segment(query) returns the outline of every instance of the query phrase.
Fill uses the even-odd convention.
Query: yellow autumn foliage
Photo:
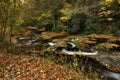
[[[71,8],[72,6],[72,5],[68,3],[64,3],[64,8]]]
[[[115,5],[119,7],[119,2],[120,2],[120,0],[117,2],[117,0],[115,1],[115,0],[104,0],[104,1],[100,2],[101,5],[103,6],[99,9],[99,12],[98,15],[101,18],[100,20],[107,20],[107,21],[113,21],[115,18],[114,17],[115,15],[119,14],[119,8],[111,8],[114,7]],[[116,10],[116,9],[118,9]],[[118,10],[118,11],[117,10]]]
[[[52,17],[50,16],[52,15],[50,9],[48,12],[44,13],[43,13],[36,19],[39,21],[44,18]]]
[[[65,16],[64,16],[60,18],[61,21],[66,22],[70,19],[69,17]]]
[[[99,11],[102,11],[107,9],[105,7],[101,7]]]
[[[113,21],[113,18],[107,18],[108,21]]]
[[[71,20],[72,9],[72,5],[68,3],[64,3],[64,7],[58,11],[60,11],[61,14],[62,12],[62,17],[60,17],[60,20],[64,22],[67,22],[70,18]]]
[[[113,13],[111,10],[107,10],[109,11],[103,11],[99,13],[100,18],[103,14],[104,15],[107,16]]]
[[[108,15],[112,13],[113,12],[109,10],[105,12],[107,13],[106,14]]]
[[[30,1],[28,0],[23,0],[23,4],[25,5],[29,5]]]
[[[112,2],[114,0],[105,0],[105,2]]]

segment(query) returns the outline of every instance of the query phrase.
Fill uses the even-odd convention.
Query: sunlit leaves
[[[98,14],[101,20],[112,21],[113,21],[118,18],[116,17],[120,15],[120,2],[119,4],[118,0],[106,0],[102,2],[101,1],[101,6],[102,6],[99,11],[99,14]]]
[[[64,4],[64,8],[71,8],[73,6],[71,4],[65,3]]]
[[[50,9],[49,11],[45,12],[47,13],[43,13],[38,17],[38,21],[42,19],[43,18],[48,18],[52,16],[51,13]]]
[[[64,22],[69,20],[70,19],[72,14],[72,10],[70,9],[61,9],[60,12],[64,15],[59,19],[63,21],[64,21]]]
[[[71,18],[64,16],[60,18],[61,21],[66,22]]]
[[[67,3],[64,3],[64,7],[60,10],[58,10],[62,13],[62,17],[59,19],[64,22],[65,22],[69,20],[71,18],[73,10],[72,12],[72,5]]]
[[[112,2],[114,0],[105,0],[105,2]]]
[[[40,21],[44,19],[50,18],[52,15],[50,10],[45,13],[46,12],[44,12],[39,15],[41,16],[34,17],[31,19],[34,19],[38,21]]]

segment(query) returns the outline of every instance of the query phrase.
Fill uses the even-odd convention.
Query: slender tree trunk
[[[14,7],[13,14],[13,15],[10,27],[10,40],[9,41],[11,45],[11,40],[13,33],[12,35],[13,31],[13,26],[15,21],[14,17],[15,19],[15,12],[16,4],[16,0],[14,0],[14,4],[13,9]]]
[[[13,28],[15,21],[15,12],[16,4],[16,0],[14,0],[13,3],[13,7],[14,11],[13,9],[13,14],[10,25],[10,33],[9,38],[10,36],[9,41],[7,51],[8,52],[10,52],[10,49],[12,49],[11,43],[13,32]]]

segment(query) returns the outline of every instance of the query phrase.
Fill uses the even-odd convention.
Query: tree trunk
[[[10,31],[10,40],[9,41],[11,45],[11,38],[13,34],[12,35],[13,31],[13,27],[15,20],[14,21],[15,16],[15,12],[16,4],[16,0],[14,0],[14,8],[13,6],[14,9],[13,14],[13,18],[11,22]]]

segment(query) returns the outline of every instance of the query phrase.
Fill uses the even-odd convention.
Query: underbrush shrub
[[[69,21],[68,20],[66,32],[69,34],[73,34],[78,33],[84,32],[83,31],[85,27],[86,17],[88,17],[84,14],[86,13],[76,13],[78,14],[73,14],[73,15]]]
[[[84,30],[85,35],[86,34],[97,33],[97,34],[102,33],[103,29],[104,29],[103,26],[105,24],[103,24],[99,22],[94,22],[91,20],[87,20],[85,24],[86,26]]]
[[[24,27],[22,26],[15,26],[13,30],[13,35],[19,35],[24,32],[26,31]]]
[[[116,31],[115,30],[112,34],[114,35],[112,36],[119,37],[120,37],[120,30]]]
[[[120,37],[120,20],[116,21],[115,21],[110,24],[112,28],[111,31],[111,33],[113,36]]]
[[[53,29],[54,25],[51,23],[47,23],[43,24],[42,28],[43,26],[46,31],[51,31]]]
[[[13,53],[17,53],[21,51],[17,51],[20,50],[20,49],[16,47],[13,43],[8,43],[9,45],[7,49],[7,52]]]
[[[120,30],[120,20],[116,21],[111,24],[111,26]]]
[[[60,27],[56,27],[51,30],[54,32],[62,32],[64,30]]]
[[[30,19],[26,21],[22,24],[20,25],[23,26],[37,26],[35,25],[39,22],[38,21],[34,19]]]
[[[50,52],[46,50],[45,52],[44,50],[44,58],[53,58],[54,57],[53,52]]]

